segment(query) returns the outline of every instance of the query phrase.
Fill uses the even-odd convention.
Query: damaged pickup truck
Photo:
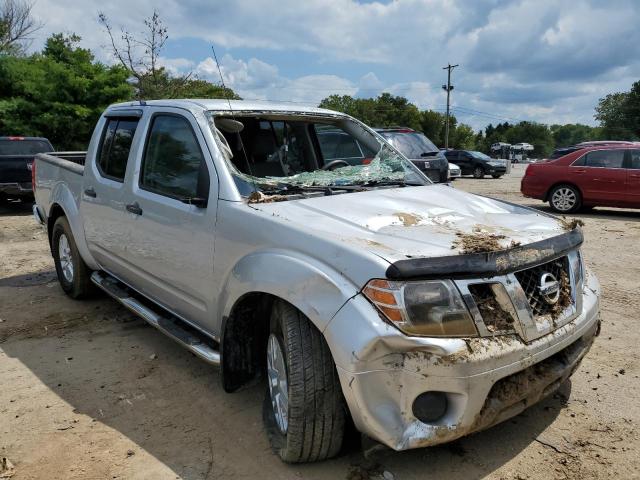
[[[76,299],[87,295],[96,286],[207,362],[219,365],[222,385],[229,393],[266,378],[265,414],[273,447],[287,463],[327,459],[340,451],[349,416],[359,431],[398,451],[446,442],[506,420],[551,393],[574,372],[599,330],[599,283],[585,266],[581,252],[582,230],[544,213],[433,183],[374,131],[353,118],[332,111],[278,104],[214,100],[160,100],[113,105],[100,117],[86,154],[38,155],[34,168],[35,216],[47,229],[61,289]]]

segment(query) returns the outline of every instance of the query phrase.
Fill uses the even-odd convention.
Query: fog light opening
[[[414,401],[412,407],[413,415],[419,420],[424,423],[432,423],[442,418],[446,413],[448,406],[447,394],[443,392],[430,391],[432,392],[425,392],[417,396]]]

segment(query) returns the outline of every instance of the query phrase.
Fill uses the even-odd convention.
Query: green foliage
[[[138,91],[143,93],[138,98],[148,100],[152,99],[173,98],[217,98],[240,99],[240,97],[232,90],[198,78],[178,77],[171,76],[164,68],[160,68],[153,74],[147,74],[141,77],[139,83],[141,86]]]
[[[322,100],[319,106],[348,114],[373,127],[392,127],[397,126],[408,127],[422,132],[437,145],[444,146],[445,130],[445,114],[430,110],[421,111],[404,97],[384,93],[376,98],[354,98],[348,95],[333,95]],[[475,138],[471,127],[463,124],[458,125],[455,117],[450,115],[450,145],[461,148],[472,148],[475,144]]]
[[[75,35],[67,36],[55,34],[48,39],[43,52],[26,57],[0,56],[0,135],[46,136],[57,149],[85,149],[98,117],[109,104],[131,98],[131,87],[126,83],[127,73],[122,67],[108,67],[95,61],[91,51],[76,46],[81,38]]]
[[[320,108],[326,108],[346,113],[360,120],[369,125],[377,127],[404,126],[420,130],[420,112],[417,107],[409,102],[406,98],[392,95],[388,93],[384,93],[378,97],[366,99],[356,98],[346,95],[333,95],[322,100],[320,103]]]
[[[596,109],[595,118],[599,121],[602,128],[602,135],[608,139],[629,140],[635,140],[640,139],[640,81],[636,81],[629,92],[620,92],[610,94],[600,99]]]
[[[570,146],[581,142],[593,140],[599,140],[604,138],[602,134],[602,129],[598,127],[592,127],[587,125],[577,124],[571,124],[559,125],[555,124],[550,127],[555,143],[555,148]]]

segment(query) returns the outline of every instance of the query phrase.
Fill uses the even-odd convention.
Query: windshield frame
[[[239,196],[248,197],[257,191],[268,194],[274,192],[287,194],[287,190],[298,193],[302,190],[323,191],[344,187],[346,191],[356,191],[393,185],[400,187],[409,186],[426,186],[434,183],[405,156],[377,132],[358,120],[347,115],[336,113],[331,115],[296,111],[252,111],[206,110],[205,116],[209,130],[222,157]],[[404,172],[403,179],[395,178],[368,178],[364,177],[362,182],[348,182],[349,178],[345,178],[346,182],[327,184],[320,184],[290,181],[296,175],[281,177],[257,177],[241,172],[232,160],[233,154],[224,136],[215,123],[215,119],[220,117],[240,120],[247,117],[262,120],[287,119],[308,122],[309,125],[326,124],[337,126],[342,122],[350,122],[359,133],[370,135],[380,145],[374,160],[378,158],[383,151],[400,162]],[[297,175],[308,176],[312,173],[325,172],[323,173],[338,172],[342,169],[370,167],[371,163],[360,166],[342,167],[326,171],[319,169],[303,172]],[[347,132],[359,141],[360,137]]]

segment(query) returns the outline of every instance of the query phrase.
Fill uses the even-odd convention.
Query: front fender
[[[50,197],[50,208],[46,215],[50,219],[56,207],[58,207],[62,209],[70,225],[75,242],[81,257],[90,269],[95,270],[100,268],[93,258],[89,251],[84,230],[83,221],[78,207],[79,199],[64,182],[58,182],[52,189]]]
[[[358,293],[359,289],[339,272],[317,260],[299,253],[282,250],[270,249],[249,254],[236,263],[227,276],[221,295],[219,318],[227,318],[238,300],[247,294],[257,292],[270,294],[289,302],[307,316],[319,330],[323,331],[335,314],[346,301]]]

